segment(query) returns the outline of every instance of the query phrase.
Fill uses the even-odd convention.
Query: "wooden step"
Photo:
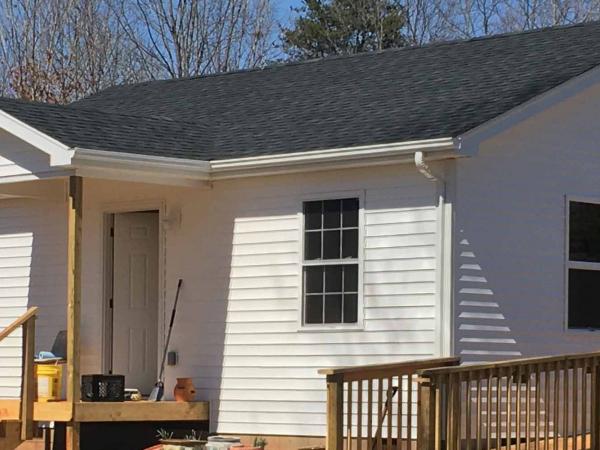
[[[44,441],[41,439],[34,439],[32,440],[26,441],[21,443],[15,450],[44,450]]]

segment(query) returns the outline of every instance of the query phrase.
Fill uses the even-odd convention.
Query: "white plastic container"
[[[208,436],[208,441],[205,446],[206,450],[228,450],[231,446],[240,445],[241,441],[239,437],[221,436]]]

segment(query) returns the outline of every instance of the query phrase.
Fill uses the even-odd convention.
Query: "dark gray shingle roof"
[[[211,150],[210,133],[207,127],[162,117],[124,115],[113,111],[108,112],[92,109],[83,110],[66,106],[27,102],[12,99],[0,98],[0,109],[68,146],[99,150],[136,153],[157,156],[169,156],[182,158],[201,159],[205,156],[205,152]]]
[[[16,106],[10,111],[0,102],[1,108],[70,145],[182,157],[202,159],[218,159],[457,136],[600,64],[600,22],[529,32],[343,57],[189,79],[157,81],[111,88],[69,106],[29,112],[20,112]]]

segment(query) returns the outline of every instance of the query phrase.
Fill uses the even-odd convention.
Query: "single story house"
[[[69,177],[79,177],[83,188],[81,230],[81,373],[124,373],[127,385],[148,393],[155,382],[178,278],[184,279],[170,349],[178,357],[166,369],[167,398],[177,377],[193,377],[199,399],[210,403],[210,431],[246,435],[322,437],[325,433],[325,384],[317,369],[455,355],[472,362],[597,349],[600,343],[600,22],[283,65],[202,77],[116,86],[64,107],[0,98],[0,326],[5,326],[31,306],[39,306],[36,350],[48,350],[58,332],[66,328],[68,191]],[[0,345],[0,398],[20,396],[20,341],[17,334]]]

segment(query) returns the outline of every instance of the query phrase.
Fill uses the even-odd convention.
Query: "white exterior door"
[[[158,312],[158,213],[154,212],[115,213],[114,228],[113,323],[113,373],[125,376],[126,387],[137,388],[144,394],[149,394],[157,378]]]

